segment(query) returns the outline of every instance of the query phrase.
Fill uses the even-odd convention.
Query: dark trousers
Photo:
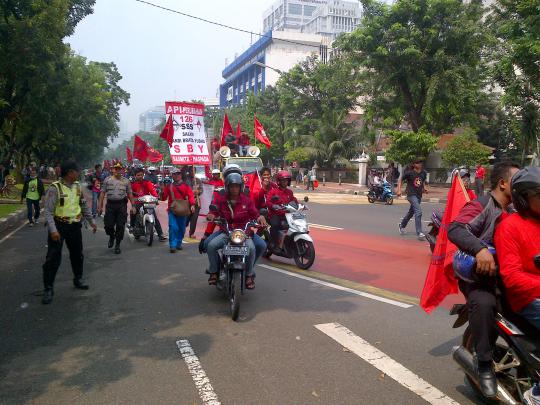
[[[189,217],[189,235],[190,237],[194,235],[195,233],[196,228],[200,210],[200,206],[195,206],[195,211]]]
[[[479,197],[483,196],[484,192],[484,183],[482,179],[478,178],[476,179],[475,180],[475,189],[477,196],[478,197]]]
[[[284,219],[283,217],[277,215],[273,215],[270,219],[270,222],[269,220],[271,226],[270,231],[270,242],[271,246],[276,247],[278,246],[279,238],[279,232],[282,227],[282,223]]]
[[[154,214],[154,218],[155,222],[154,223],[155,229],[158,235],[158,236],[162,236],[163,234],[162,226],[161,225],[157,215],[157,211],[155,211]],[[136,204],[135,207],[137,211],[137,213],[136,214],[130,213],[130,226],[133,227],[136,225],[136,216],[138,215],[141,204]]]
[[[27,208],[27,213],[28,221],[31,222],[38,219],[40,215],[40,201],[38,200],[34,200],[26,198]]]
[[[74,279],[77,280],[81,278],[83,273],[83,261],[84,257],[82,251],[83,247],[82,243],[81,222],[68,224],[56,221],[57,230],[61,236],[60,241],[53,241],[49,232],[48,239],[48,249],[45,262],[43,265],[43,280],[45,289],[52,289],[57,271],[61,263],[63,243],[66,243],[69,253]]]
[[[104,225],[106,234],[116,240],[116,244],[118,244],[122,241],[124,236],[125,226],[127,219],[127,202],[123,200],[119,201],[107,201],[105,212],[104,221]]]
[[[484,277],[481,282],[469,283],[460,280],[459,285],[460,289],[466,297],[469,311],[469,323],[477,355],[478,361],[491,361],[493,356],[492,349],[497,336],[495,326],[495,316],[497,311],[495,290],[496,280],[492,277]]]

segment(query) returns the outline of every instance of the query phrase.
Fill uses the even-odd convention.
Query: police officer
[[[103,211],[103,201],[106,195],[107,201],[104,220],[104,224],[106,233],[109,237],[108,247],[111,248],[115,245],[114,253],[121,254],[120,245],[123,238],[125,229],[125,225],[127,221],[127,202],[129,198],[132,205],[132,213],[135,213],[135,202],[133,196],[130,181],[122,176],[123,172],[123,167],[121,163],[116,163],[113,167],[113,175],[106,178],[102,186],[99,204],[99,208],[98,212],[100,216]]]
[[[73,281],[75,288],[86,290],[90,287],[82,281],[83,263],[81,223],[82,217],[89,222],[95,234],[97,228],[92,216],[91,211],[83,197],[78,179],[80,174],[80,170],[75,162],[66,162],[61,167],[61,180],[52,183],[46,194],[44,214],[48,225],[48,249],[43,269],[44,293],[42,300],[42,304],[51,304],[54,294],[53,287],[56,274],[61,262],[63,244],[65,240],[69,252],[72,269],[74,276]]]

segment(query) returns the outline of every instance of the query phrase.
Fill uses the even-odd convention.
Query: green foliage
[[[425,159],[431,151],[435,149],[437,142],[437,137],[425,131],[413,132],[391,131],[387,131],[386,134],[391,137],[392,141],[391,145],[385,155],[387,161],[394,161],[404,165],[410,164],[412,162],[416,159]]]
[[[447,167],[461,166],[472,167],[478,163],[485,164],[489,162],[489,157],[491,154],[491,149],[477,141],[476,136],[470,131],[461,135],[455,136],[448,144],[442,154],[442,158]]]
[[[286,157],[287,161],[292,162],[296,161],[297,162],[301,165],[306,162],[311,158],[311,154],[309,150],[303,147],[298,147],[287,152]]]
[[[363,103],[367,118],[375,121],[384,127],[397,128],[404,120],[415,133],[424,128],[432,132],[441,133],[465,122],[469,111],[473,108],[483,86],[483,63],[481,52],[488,40],[482,21],[483,10],[479,2],[463,2],[459,0],[401,0],[390,5],[371,0],[362,0],[364,15],[360,27],[355,31],[338,39],[337,46],[345,57],[354,62],[360,73],[362,85]]]

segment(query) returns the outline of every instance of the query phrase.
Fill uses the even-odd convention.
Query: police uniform
[[[46,193],[44,214],[48,225],[48,249],[45,262],[43,266],[43,276],[45,295],[49,294],[51,299],[55,277],[61,262],[63,244],[65,240],[68,249],[74,278],[73,282],[75,287],[88,290],[88,286],[82,283],[83,267],[83,247],[82,243],[81,222],[82,218],[93,224],[94,222],[89,208],[84,200],[79,182],[68,184],[63,180],[53,182]],[[60,233],[60,241],[55,241],[51,238],[51,234],[56,232]]]
[[[124,237],[125,225],[127,221],[127,206],[128,196],[132,196],[131,184],[128,179],[122,177],[119,179],[113,176],[109,176],[103,183],[101,191],[105,194],[107,201],[105,209],[104,224],[106,234],[110,237],[112,243],[113,238],[116,242],[116,248],[118,251],[120,243]]]

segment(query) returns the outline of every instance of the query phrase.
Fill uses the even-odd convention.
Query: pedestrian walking
[[[103,173],[101,164],[96,164],[94,167],[94,172],[89,176],[87,180],[88,184],[88,188],[92,194],[92,216],[95,218],[97,214],[97,210],[99,197],[101,192],[101,185],[105,178]]]
[[[477,197],[479,197],[483,196],[484,192],[484,180],[486,173],[485,169],[482,165],[478,163],[476,166],[475,177],[475,190]]]
[[[409,210],[398,225],[400,234],[405,234],[405,229],[410,219],[414,216],[415,218],[415,228],[418,239],[422,240],[426,237],[422,230],[422,217],[421,202],[423,193],[428,193],[427,173],[423,168],[423,163],[420,159],[413,163],[412,168],[404,172],[401,180],[398,184],[397,195],[401,197],[402,191],[402,186],[403,182],[407,182],[406,191],[407,199],[410,204]]]
[[[182,250],[182,243],[187,221],[189,215],[195,212],[195,201],[193,193],[191,189],[182,179],[181,169],[175,168],[172,171],[172,183],[164,187],[162,199],[168,201],[169,237],[170,252],[175,254],[177,250]]]
[[[314,171],[312,170],[311,170],[306,173],[307,178],[307,186],[306,190],[309,190],[311,186],[312,191],[313,189],[314,191],[314,183],[313,183],[315,179]]]
[[[41,198],[44,193],[44,186],[42,180],[38,177],[35,167],[30,169],[29,177],[24,183],[20,201],[23,202],[24,198],[26,198],[27,208],[27,214],[29,226],[32,226],[37,223],[40,216],[40,204]]]
[[[81,187],[78,181],[80,170],[75,162],[66,162],[60,167],[61,180],[53,182],[46,193],[44,215],[47,222],[48,232],[47,253],[43,269],[44,294],[42,300],[42,304],[51,304],[54,293],[54,282],[57,271],[61,263],[63,243],[65,242],[68,248],[73,275],[73,284],[76,289],[86,290],[90,287],[83,281],[83,260],[84,260],[81,228],[82,230],[81,218],[87,220],[95,233],[97,228],[81,191]]]
[[[104,224],[106,233],[109,237],[108,248],[114,247],[114,254],[121,254],[120,244],[123,239],[127,220],[127,206],[128,198],[131,203],[131,212],[135,214],[135,203],[130,182],[123,175],[124,168],[121,163],[116,163],[113,167],[113,175],[106,178],[102,185],[99,201],[98,215],[103,214],[103,203],[106,196],[107,201],[105,211]]]

